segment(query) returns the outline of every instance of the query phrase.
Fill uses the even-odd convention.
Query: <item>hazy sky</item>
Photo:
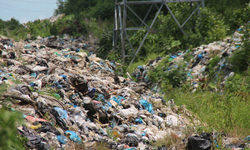
[[[48,18],[52,16],[53,16],[54,9],[58,8],[56,4],[57,0],[0,0],[0,19],[4,20],[5,21],[9,20],[12,18],[14,18],[20,21],[20,23],[24,23],[28,21],[33,21],[37,19],[41,19]]]

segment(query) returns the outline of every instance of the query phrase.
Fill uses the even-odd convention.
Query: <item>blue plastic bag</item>
[[[143,124],[143,122],[141,118],[137,119],[135,119],[135,123],[136,122],[140,124]]]
[[[199,54],[198,53],[198,58],[201,59],[203,59],[203,55]]]
[[[106,101],[106,104],[108,104],[108,106],[112,107],[112,104],[108,101]]]
[[[109,109],[109,108],[108,104],[103,105],[105,106],[101,106],[102,109],[107,112]]]
[[[104,103],[105,99],[105,98],[103,94],[98,93],[98,98],[97,96],[96,100],[101,101],[103,101]]]
[[[79,136],[74,132],[69,130],[65,131],[66,136],[68,134],[70,134],[70,140],[71,140],[79,144],[81,144],[81,140]]]
[[[67,137],[66,137],[62,135],[56,135],[58,141],[63,144],[66,144],[68,141]]]
[[[30,85],[32,87],[36,86],[36,83],[31,82]]]
[[[29,75],[36,78],[37,76],[37,74],[36,73],[32,73]]]
[[[243,140],[245,140],[250,141],[250,135],[248,136]]]
[[[154,114],[153,108],[152,104],[147,101],[142,99],[143,100],[138,101],[141,103],[139,104],[142,104],[145,109],[149,112],[153,114]]]
[[[89,88],[88,93],[87,95],[91,98],[93,98],[95,95],[96,89],[94,88]]]
[[[58,107],[54,107],[54,108],[57,112],[59,114],[60,118],[65,118],[66,120],[68,116],[67,115],[67,111],[62,109],[63,108]]]
[[[130,148],[124,149],[127,150],[138,150],[134,147]]]
[[[54,82],[54,83],[58,89],[62,89],[62,85],[59,85],[61,84],[57,81]]]
[[[124,98],[126,97],[120,96],[117,97],[119,98],[114,97],[110,98],[119,104],[121,106],[122,106],[121,102],[126,99]]]
[[[138,69],[143,69],[145,67],[142,66],[138,66]]]
[[[174,59],[178,57],[175,55],[170,55],[170,57]]]
[[[67,79],[67,76],[65,75],[60,75],[63,79]]]

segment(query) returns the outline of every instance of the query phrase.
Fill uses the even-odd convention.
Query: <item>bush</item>
[[[9,111],[9,106],[6,106],[6,102],[10,101],[9,97],[5,99],[0,101],[1,106],[0,113],[0,149],[6,150],[13,149],[24,150],[23,145],[23,143],[19,140],[25,140],[24,138],[20,138],[20,137],[17,132],[16,127],[17,123],[19,124],[23,124],[24,122],[23,118],[21,113],[17,112],[13,112]],[[0,97],[1,97],[3,92],[6,90],[7,86],[1,85],[0,86]]]
[[[27,32],[32,36],[30,37],[34,37],[36,38],[37,36],[46,37],[51,35],[50,30],[51,25],[52,27],[52,23],[47,19],[43,20],[37,19],[39,20],[35,20],[34,22],[28,22],[27,25]]]
[[[79,20],[73,15],[67,15],[69,16],[65,16],[60,19],[59,18],[56,22],[55,21],[51,27],[51,35],[53,32],[53,35],[59,35],[68,34],[72,36],[78,36],[82,34],[86,34],[87,32],[86,26],[84,21],[80,20]]]
[[[17,149],[19,150],[24,149],[22,144],[17,137],[18,136],[16,128],[16,123],[22,123],[23,121],[22,115],[19,113],[15,112],[11,112],[7,110],[1,109],[3,110],[0,110],[0,131],[0,149],[6,149],[4,150],[11,149]]]
[[[201,21],[202,25],[199,31],[204,38],[205,36],[206,43],[211,43],[211,42],[220,40],[226,37],[227,34],[229,30],[229,26],[224,22],[224,17],[221,15],[208,9],[203,9],[202,12],[203,16]]]
[[[97,56],[103,59],[107,59],[108,56],[112,54],[110,53],[118,53],[117,51],[112,51],[113,47],[112,46],[113,39],[113,35],[112,31],[105,31],[103,32],[102,33],[102,34],[98,44],[99,48],[97,49],[98,51]],[[114,55],[116,54],[113,54]]]
[[[249,77],[250,73],[250,71],[248,68],[248,72],[247,72],[243,74],[239,74],[237,73],[233,76],[227,79],[226,83],[225,84],[225,88],[224,90],[228,93],[237,93],[235,92],[243,94],[244,93],[250,93],[250,75]],[[244,96],[249,96],[246,94],[244,94]]]
[[[250,24],[246,24],[243,29],[244,35],[242,38],[243,45],[241,45],[236,52],[235,51],[233,55],[230,59],[231,65],[232,63],[232,69],[233,67],[234,71],[241,73],[244,71],[248,70],[247,69],[250,65],[250,41],[249,37],[250,33],[249,28],[250,30]]]
[[[186,77],[187,71],[185,71],[185,66],[187,65],[180,63],[176,63],[172,64],[172,62],[169,62],[169,58],[171,57],[166,57],[161,61],[155,69],[150,70],[148,76],[151,81],[156,82],[161,85],[161,86],[165,91],[169,89],[170,88],[180,87],[183,82],[185,81]]]

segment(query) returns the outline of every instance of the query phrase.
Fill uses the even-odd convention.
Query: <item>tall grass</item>
[[[245,136],[250,134],[244,131],[250,128],[249,109],[250,107],[249,100],[242,97],[242,94],[236,92],[234,93],[228,93],[224,94],[207,91],[198,91],[194,93],[190,92],[188,89],[184,90],[177,89],[173,89],[165,95],[165,99],[174,99],[176,105],[186,105],[186,107],[199,117],[202,122],[206,122],[210,128],[214,128],[218,131]],[[244,94],[249,94],[248,92]]]

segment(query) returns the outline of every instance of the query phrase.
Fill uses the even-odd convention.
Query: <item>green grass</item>
[[[243,137],[249,134],[246,129],[250,129],[249,110],[250,105],[247,99],[243,98],[239,93],[232,93],[224,95],[217,93],[209,91],[199,91],[192,93],[188,90],[173,89],[165,95],[165,100],[174,99],[176,105],[186,105],[187,108],[199,117],[202,122],[206,122],[210,128],[214,128],[218,131],[225,132],[231,134],[242,135]]]

